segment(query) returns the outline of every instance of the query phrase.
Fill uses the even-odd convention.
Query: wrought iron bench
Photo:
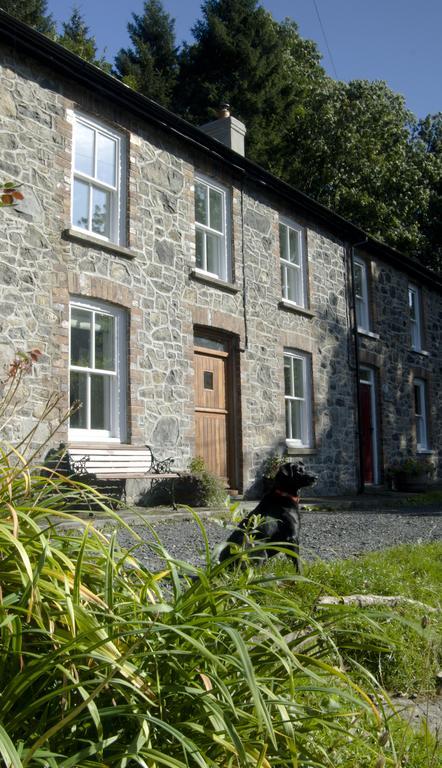
[[[113,447],[91,444],[73,444],[66,446],[61,446],[58,452],[60,468],[63,463],[70,475],[84,482],[97,485],[110,495],[125,498],[125,480],[137,479],[150,481],[151,489],[156,484],[163,481],[170,481],[169,492],[172,505],[176,510],[175,495],[175,481],[181,474],[172,468],[174,458],[157,459],[154,455],[150,446],[117,445]],[[52,461],[52,468],[56,468]]]

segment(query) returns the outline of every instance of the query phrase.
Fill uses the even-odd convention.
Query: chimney
[[[244,142],[246,131],[245,125],[237,119],[231,116],[230,111],[230,105],[226,104],[221,104],[218,113],[218,119],[200,126],[201,130],[243,156],[245,155]]]

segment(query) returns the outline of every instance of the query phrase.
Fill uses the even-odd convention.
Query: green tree
[[[287,132],[285,145],[282,149],[281,176],[313,197],[365,229],[371,234],[410,254],[416,254],[424,247],[424,237],[418,222],[427,208],[429,199],[428,178],[428,154],[424,150],[422,143],[414,140],[416,121],[412,113],[407,110],[402,97],[393,93],[384,82],[353,81],[347,84],[328,80],[322,90],[311,90],[303,112]]]
[[[37,30],[52,37],[55,35],[55,26],[54,21],[51,15],[47,13],[47,0],[1,0],[1,8],[8,13],[14,16],[21,21],[33,27]]]
[[[425,239],[420,258],[426,265],[442,273],[442,113],[440,112],[435,115],[429,115],[418,123],[416,131],[416,141],[422,142],[426,155],[427,161],[429,196],[428,207],[423,213],[420,223],[422,233]]]
[[[164,10],[160,0],[146,0],[142,15],[132,14],[133,22],[129,22],[128,29],[132,44],[131,48],[120,50],[115,59],[115,74],[121,78],[126,84],[166,107],[170,105],[171,97],[176,81],[178,66],[178,59],[174,27],[176,22]]]
[[[302,103],[302,96],[308,81],[315,80],[322,72],[315,44],[301,39],[293,22],[277,24],[269,13],[255,0],[206,0],[202,7],[202,19],[197,22],[192,30],[195,40],[193,44],[184,46],[180,58],[180,72],[174,100],[174,108],[193,122],[202,123],[212,118],[218,105],[223,102],[230,102],[235,115],[247,124],[247,153],[250,158],[272,169],[272,158],[277,155],[282,136]]]
[[[70,19],[62,24],[63,34],[58,37],[58,42],[71,51],[87,61],[100,67],[106,71],[110,72],[112,66],[102,57],[97,57],[97,46],[95,37],[89,34],[89,29],[84,20],[78,8],[74,8],[71,15]]]

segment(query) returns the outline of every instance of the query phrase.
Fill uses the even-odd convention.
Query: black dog
[[[311,486],[318,477],[307,472],[302,461],[282,465],[275,477],[273,486],[270,492],[265,495],[256,508],[249,513],[239,524],[229,537],[219,556],[220,563],[233,555],[237,548],[229,546],[234,544],[240,547],[246,543],[250,532],[252,540],[259,544],[266,543],[284,545],[293,555],[297,570],[299,570],[299,549],[300,527],[299,496],[299,488]],[[270,547],[256,552],[256,558],[261,559],[278,554],[274,547]],[[258,518],[257,526],[253,527],[253,516]]]

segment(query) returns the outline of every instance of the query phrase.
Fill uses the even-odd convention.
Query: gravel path
[[[442,539],[442,511],[434,510],[427,511],[387,512],[302,512],[301,555],[304,559],[330,559],[354,557],[369,551],[382,549],[403,543],[424,543]],[[204,547],[201,534],[196,523],[186,518],[174,517],[165,520],[152,522],[152,526],[170,555],[197,565],[204,564]],[[212,550],[225,539],[230,528],[211,517],[204,520],[204,524]],[[141,545],[138,549],[137,554],[143,562],[151,568],[158,567],[158,560],[147,545]],[[154,538],[148,526],[132,521],[132,526],[146,543]],[[126,546],[133,546],[134,540],[126,530],[119,530],[119,542]]]

